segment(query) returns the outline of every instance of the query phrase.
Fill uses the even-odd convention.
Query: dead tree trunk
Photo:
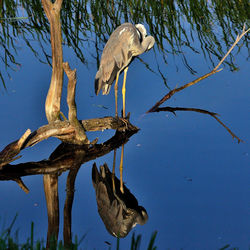
[[[49,123],[54,121],[59,120],[60,110],[60,105],[62,89],[63,81],[63,64],[62,41],[61,26],[60,17],[60,13],[62,2],[62,0],[56,0],[54,4],[49,0],[42,0],[42,4],[45,12],[50,24],[51,41],[52,55],[52,74],[51,81],[49,89],[46,100],[45,107],[46,116]]]

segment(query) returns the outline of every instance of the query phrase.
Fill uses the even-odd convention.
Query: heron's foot
[[[129,112],[126,117],[119,118],[123,121],[123,122],[125,125],[125,129],[129,129],[130,120],[129,122],[130,116],[130,112]]]
[[[119,118],[124,124],[125,125],[125,129],[123,130],[127,130],[128,128],[129,121],[125,118]]]

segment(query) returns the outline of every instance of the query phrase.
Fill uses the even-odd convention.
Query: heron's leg
[[[118,113],[117,100],[118,86],[119,72],[118,72],[116,76],[116,80],[114,88],[115,92],[115,116],[118,117]]]
[[[114,157],[113,161],[112,176],[112,185],[113,191],[115,194],[116,189],[115,191],[115,169],[116,155],[116,149],[114,149]]]
[[[125,100],[126,86],[126,79],[128,68],[127,66],[124,70],[124,74],[123,85],[122,89],[123,103],[123,117],[124,119],[126,115],[125,114]]]
[[[120,190],[123,194],[124,193],[123,184],[123,165],[124,151],[124,144],[122,144],[121,158],[120,163]]]

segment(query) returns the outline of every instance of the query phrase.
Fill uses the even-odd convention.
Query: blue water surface
[[[165,105],[176,107],[188,107],[204,109],[218,113],[220,119],[245,142],[239,144],[218,122],[209,115],[192,112],[177,111],[176,115],[166,112],[146,114],[144,113],[169,91],[160,76],[150,71],[138,60],[134,60],[128,70],[126,111],[131,113],[131,123],[139,127],[140,131],[132,137],[125,146],[124,169],[124,180],[127,186],[136,197],[140,205],[145,207],[149,216],[148,222],[143,226],[136,226],[125,239],[121,239],[120,244],[121,249],[129,249],[132,233],[142,234],[141,249],[145,249],[153,232],[158,231],[155,244],[160,249],[219,249],[227,244],[242,249],[248,249],[250,245],[249,235],[250,221],[249,212],[250,142],[250,107],[249,64],[246,59],[247,50],[243,47],[239,54],[235,55],[235,61],[239,68],[236,72],[231,72],[227,66],[220,72],[173,96]],[[22,66],[15,72],[10,72],[12,80],[6,77],[7,91],[2,90],[0,101],[0,111],[1,123],[0,144],[1,150],[8,144],[17,139],[30,127],[32,131],[47,123],[44,106],[51,75],[51,67],[38,61],[33,54],[20,40],[21,46],[16,59]],[[30,236],[30,225],[34,220],[35,228],[35,239],[46,239],[47,227],[47,215],[42,175],[24,177],[23,181],[30,190],[29,194],[24,193],[16,183],[11,181],[2,181],[0,191],[1,227],[8,227],[17,212],[18,216],[13,230],[19,230],[19,241]],[[77,177],[75,187],[75,198],[72,213],[72,232],[79,237],[86,234],[81,249],[108,249],[107,240],[115,250],[116,239],[107,232],[98,214],[94,190],[92,186],[91,172],[94,161],[82,165]],[[94,79],[97,69],[96,62],[86,50],[88,65],[84,65],[79,61],[70,47],[64,47],[64,60],[69,62],[71,67],[77,69],[77,86],[76,99],[79,119],[86,119],[114,115],[115,111],[113,87],[108,96],[94,96]],[[156,49],[156,57],[170,88],[182,85],[212,70],[211,62],[206,60],[202,54],[194,54],[189,51],[184,52],[198,74],[194,75],[183,65],[181,58],[169,56],[167,66]],[[22,158],[12,164],[47,159],[61,141],[51,138],[21,152]],[[59,179],[60,209],[60,239],[62,239],[63,211],[67,173],[63,173]],[[154,52],[152,50],[140,56],[157,73],[157,68]],[[90,140],[98,136],[101,143],[114,134],[114,131],[104,131],[97,133],[87,133]],[[112,168],[113,152],[111,153],[95,160],[97,167],[105,162]],[[62,111],[67,115],[66,94],[66,86],[67,80],[65,76],[62,100]],[[121,76],[119,86],[119,112],[121,109]],[[120,148],[117,152],[117,166],[120,159]],[[38,45],[34,42],[35,49],[39,50]],[[193,46],[198,47],[195,41]]]

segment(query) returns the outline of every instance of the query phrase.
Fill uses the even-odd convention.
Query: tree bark
[[[52,74],[51,81],[49,89],[46,100],[45,107],[46,116],[49,123],[59,120],[61,96],[63,83],[63,62],[62,41],[61,26],[60,17],[60,13],[62,2],[62,0],[56,0],[54,4],[49,0],[42,0],[42,4],[45,12],[50,24],[51,41],[52,55]]]

